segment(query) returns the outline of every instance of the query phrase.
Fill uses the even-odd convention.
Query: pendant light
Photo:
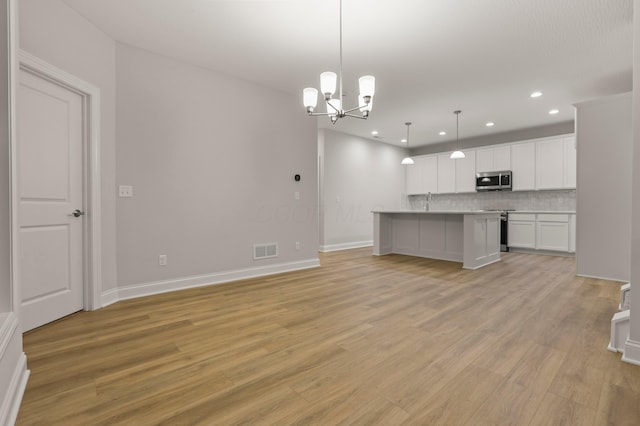
[[[461,113],[460,109],[453,112],[456,116],[456,150],[450,155],[450,159],[460,159],[465,158],[465,154],[461,151],[459,149],[459,114]]]
[[[401,162],[402,165],[412,165],[414,164],[414,160],[409,156],[406,156]],[[407,144],[407,150],[409,147],[409,128],[412,123],[410,122],[406,122],[405,124],[407,127],[407,136],[406,140]]]

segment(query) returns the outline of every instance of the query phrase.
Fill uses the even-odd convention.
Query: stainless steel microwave
[[[505,190],[509,191],[512,190],[512,171],[497,171],[495,172],[484,172],[476,174],[476,191],[494,191]]]

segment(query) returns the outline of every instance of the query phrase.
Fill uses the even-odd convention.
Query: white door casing
[[[17,168],[18,218],[18,258],[22,298],[21,315],[23,332],[81,309],[92,310],[101,307],[100,296],[100,220],[99,89],[24,52],[19,52],[20,65],[17,108],[18,152]],[[71,214],[76,209],[86,213],[76,218]]]

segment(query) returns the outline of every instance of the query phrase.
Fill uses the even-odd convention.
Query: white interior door
[[[19,239],[23,332],[83,309],[83,215],[73,216],[83,212],[83,108],[81,95],[55,83],[21,69],[17,99],[19,199]]]

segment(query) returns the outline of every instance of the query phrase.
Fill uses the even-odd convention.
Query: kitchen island
[[[490,211],[432,211],[397,210],[393,211],[374,211],[374,255],[383,255],[393,253],[458,262],[462,262],[462,267],[466,269],[476,269],[500,260],[500,212]]]

